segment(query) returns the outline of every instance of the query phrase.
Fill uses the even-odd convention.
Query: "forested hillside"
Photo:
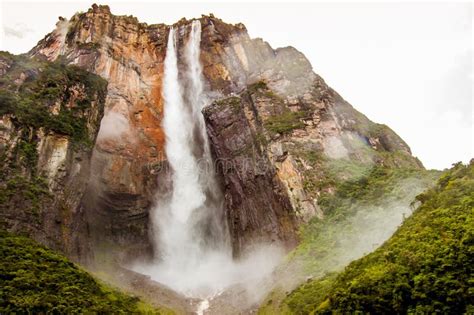
[[[459,163],[441,177],[435,187],[416,197],[416,202],[422,203],[418,209],[409,217],[392,237],[376,251],[352,263],[338,275],[332,274],[309,282],[296,289],[285,299],[284,303],[290,313],[300,314],[315,313],[340,313],[360,311],[364,313],[433,313],[437,312],[454,314],[469,313],[474,311],[473,285],[474,273],[474,162],[466,166]]]

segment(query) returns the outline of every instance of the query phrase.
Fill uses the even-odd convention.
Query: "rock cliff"
[[[89,262],[90,256],[89,234],[83,199],[90,173],[90,165],[92,150],[99,128],[104,106],[107,82],[99,77],[77,67],[40,61],[21,56],[15,56],[1,52],[0,57],[0,154],[1,164],[0,171],[1,227],[17,233],[26,233],[50,247],[63,252],[76,261]]]
[[[317,203],[321,192],[332,192],[328,174],[336,165],[344,177],[346,172],[341,166],[348,161],[357,162],[362,169],[377,164],[399,166],[422,167],[421,163],[411,156],[409,147],[388,127],[373,123],[347,103],[316,74],[303,54],[291,47],[274,49],[261,39],[250,39],[243,24],[230,25],[211,15],[199,18],[202,26],[201,59],[210,106],[203,110],[213,153],[225,196],[225,209],[230,229],[234,253],[238,254],[256,240],[284,241],[289,247],[297,242],[296,232],[298,225],[314,216],[324,217]],[[98,248],[119,249],[124,258],[150,254],[148,214],[157,194],[166,193],[169,183],[163,170],[167,163],[163,148],[165,139],[161,126],[163,114],[162,86],[163,68],[169,26],[162,24],[147,25],[130,16],[114,16],[107,6],[94,5],[87,12],[74,15],[70,20],[60,19],[55,30],[38,43],[28,54],[33,57],[73,64],[99,75],[108,81],[104,115],[91,162],[92,172],[85,201],[91,233]],[[189,33],[191,21],[183,19],[176,23],[179,54]],[[56,156],[56,147],[62,145],[56,141],[54,145],[44,142],[45,150]],[[47,157],[48,164],[56,163]]]
[[[166,162],[163,152],[164,137],[160,124],[162,117],[161,81],[163,73],[163,61],[165,53],[167,26],[159,25],[148,26],[138,22],[136,18],[112,15],[108,6],[94,6],[86,12],[74,15],[69,22],[60,18],[55,31],[48,35],[29,53],[33,56],[45,57],[49,60],[61,59],[67,63],[75,64],[105,78],[109,82],[105,106],[105,114],[92,159],[93,175],[89,183],[89,196],[87,204],[94,242],[101,251],[119,248],[121,253],[128,255],[145,254],[150,252],[150,244],[148,240],[148,211],[152,204],[156,190],[156,169]]]

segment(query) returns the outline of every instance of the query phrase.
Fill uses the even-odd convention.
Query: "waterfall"
[[[137,265],[132,268],[137,271],[151,276],[153,280],[164,284],[177,291],[193,297],[207,298],[216,294],[229,286],[249,279],[260,278],[267,271],[272,269],[266,260],[271,259],[273,265],[278,261],[272,251],[261,252],[257,260],[233,261],[228,230],[224,214],[222,196],[215,176],[202,110],[209,101],[204,92],[202,68],[200,61],[201,26],[199,20],[194,20],[184,48],[184,67],[179,67],[178,56],[178,30],[170,27],[164,69],[163,93],[164,103],[164,116],[162,124],[166,137],[165,151],[171,170],[172,189],[167,196],[160,196],[151,212],[154,235],[154,245],[158,254],[154,263]]]
[[[224,216],[222,196],[216,180],[216,176],[212,161],[209,143],[202,110],[209,102],[204,92],[203,83],[204,82],[200,57],[201,27],[199,20],[194,20],[191,25],[191,30],[188,42],[185,48],[184,54],[187,67],[185,74],[185,82],[187,82],[187,91],[184,93],[187,104],[192,116],[192,125],[194,129],[192,140],[192,145],[196,156],[198,160],[200,175],[199,179],[201,187],[206,193],[206,199],[205,208],[200,212],[199,225],[203,233],[211,234],[206,240],[207,243],[212,243],[214,247],[222,250],[226,248],[230,249],[228,230]]]

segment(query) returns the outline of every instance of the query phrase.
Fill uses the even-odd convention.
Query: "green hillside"
[[[0,232],[0,314],[37,314],[42,313],[65,314],[90,313],[125,314],[158,314],[161,312],[153,309],[138,299],[127,295],[98,282],[90,275],[61,255],[50,250],[28,238]]]
[[[474,313],[474,162],[467,166],[458,163],[441,177],[435,187],[416,197],[421,205],[403,224],[392,237],[374,252],[349,264],[340,274],[331,274],[307,282],[289,294],[285,299],[281,308],[284,312],[297,314],[320,313],[352,313],[357,312],[377,314],[431,313],[456,314]]]

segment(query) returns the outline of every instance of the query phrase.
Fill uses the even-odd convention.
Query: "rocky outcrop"
[[[421,163],[413,157],[407,144],[386,126],[373,123],[355,109],[325,83],[323,79],[313,72],[311,64],[302,54],[292,47],[273,49],[261,39],[250,39],[243,24],[231,26],[211,16],[200,18],[203,26],[202,39],[202,58],[206,79],[216,101],[203,111],[219,173],[223,179],[227,214],[235,250],[242,250],[245,244],[251,243],[250,239],[283,240],[294,240],[297,226],[315,216],[322,218],[324,214],[318,205],[320,194],[333,192],[335,177],[354,176],[352,168],[365,171],[378,164],[396,167],[422,167]],[[274,206],[274,200],[278,200],[278,206]]]
[[[283,242],[290,247],[296,243],[295,231],[297,226],[294,212],[285,188],[276,175],[277,171],[264,150],[264,137],[259,119],[251,103],[248,103],[237,97],[232,97],[217,102],[216,106],[207,107],[204,112],[206,123],[211,141],[218,175],[222,178],[225,194],[225,206],[235,255],[239,255],[247,246],[265,241]]]
[[[107,6],[94,6],[86,12],[74,16],[68,21],[60,20],[55,31],[48,35],[31,51],[30,55],[47,58],[51,60],[61,59],[69,63],[78,65],[105,78],[109,82],[105,106],[105,114],[94,150],[92,165],[93,170],[88,189],[87,205],[94,242],[100,252],[117,250],[126,256],[146,255],[150,253],[150,244],[148,240],[148,212],[153,202],[157,184],[155,171],[165,160],[163,149],[164,136],[160,124],[162,117],[161,83],[163,72],[163,61],[166,47],[167,26],[162,24],[149,26],[138,22],[136,18],[123,16],[113,16]]]
[[[374,124],[347,104],[322,81],[302,97],[294,98],[277,94],[263,81],[250,85],[238,95],[216,101],[203,110],[218,172],[224,180],[224,190],[228,220],[234,243],[234,249],[241,250],[253,240],[282,240],[290,243],[295,240],[295,232],[300,224],[316,216],[321,218],[325,215],[317,204],[321,193],[333,191],[333,171],[337,172],[336,176],[352,176],[336,166],[341,164],[348,168],[354,165],[363,170],[370,170],[375,164],[386,164],[396,167],[421,167],[418,161],[411,156],[408,146],[386,126]]]
[[[90,175],[90,159],[102,116],[106,91],[106,82],[98,77],[76,67],[67,67],[3,53],[0,56],[0,63],[4,65],[0,80],[0,144],[1,170],[0,190],[1,228],[18,233],[25,233],[52,248],[60,251],[77,261],[88,262],[91,257],[87,220],[82,201]]]

